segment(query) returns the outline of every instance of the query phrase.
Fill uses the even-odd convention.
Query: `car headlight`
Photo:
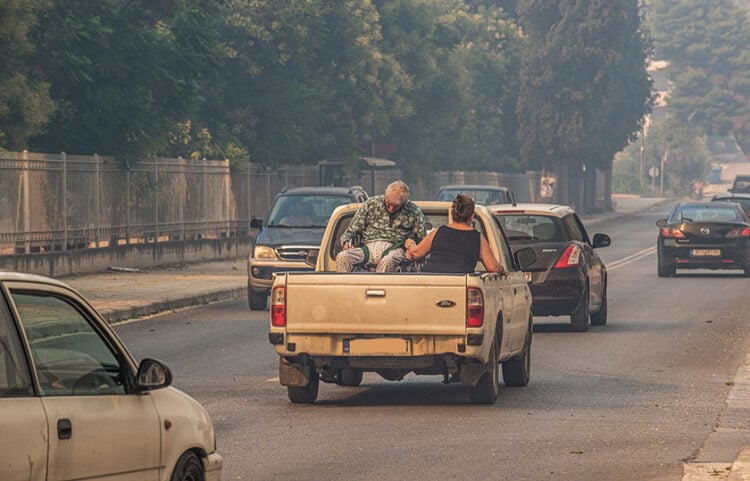
[[[273,247],[260,245],[255,247],[253,255],[254,259],[270,260],[274,260],[278,258]]]

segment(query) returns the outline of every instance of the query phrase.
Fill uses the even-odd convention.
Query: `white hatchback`
[[[154,481],[219,481],[223,460],[216,451],[214,429],[207,412],[198,402],[170,385],[172,378],[168,368],[154,359],[145,359],[138,365],[114,332],[83,297],[64,283],[46,277],[0,271],[0,434],[0,478],[4,481],[27,480],[49,481],[87,479]]]

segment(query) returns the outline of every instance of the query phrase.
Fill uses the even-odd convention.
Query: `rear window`
[[[566,240],[562,223],[559,218],[552,216],[529,214],[499,214],[495,216],[504,232],[510,242],[529,241],[562,242]]]
[[[731,204],[722,205],[718,203],[702,205],[691,205],[678,207],[672,214],[669,219],[669,223],[694,222],[736,222],[743,221],[742,214],[737,207]]]

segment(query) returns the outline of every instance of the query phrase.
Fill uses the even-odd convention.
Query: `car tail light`
[[[670,238],[681,239],[686,238],[680,229],[669,227],[661,227],[661,233],[664,238]]]
[[[481,327],[483,324],[484,310],[483,299],[483,295],[480,289],[473,287],[468,287],[467,292],[466,323],[467,327]]]
[[[278,286],[273,288],[270,298],[270,303],[271,323],[273,327],[286,327],[286,290],[285,286]]]
[[[743,228],[736,228],[729,231],[725,236],[727,238],[743,238],[750,237],[750,228],[746,227],[741,227]]]
[[[565,250],[560,257],[554,267],[555,268],[564,268],[575,267],[579,265],[580,260],[581,250],[578,246],[574,244],[570,244]]]

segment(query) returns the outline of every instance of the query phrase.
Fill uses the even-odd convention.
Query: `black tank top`
[[[460,230],[445,226],[440,226],[433,239],[430,256],[426,263],[421,270],[422,272],[445,273],[471,273],[475,271],[476,264],[479,258],[480,244],[480,233],[475,230]]]

